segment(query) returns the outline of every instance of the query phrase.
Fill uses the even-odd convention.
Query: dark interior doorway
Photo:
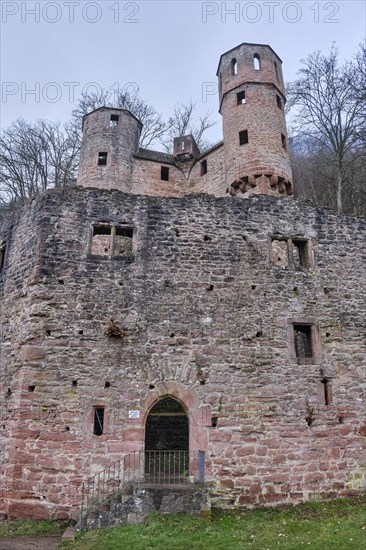
[[[170,397],[164,397],[154,405],[147,418],[145,432],[145,451],[189,451],[189,432],[188,417],[182,406],[174,399]]]

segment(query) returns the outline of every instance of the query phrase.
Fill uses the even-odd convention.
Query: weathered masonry
[[[50,190],[10,215],[0,226],[1,398],[0,512],[11,517],[68,517],[79,507],[76,498],[81,482],[132,451],[205,451],[206,477],[212,496],[223,506],[293,503],[315,498],[332,498],[364,490],[366,469],[365,368],[365,260],[366,222],[295,201],[291,196],[291,172],[281,135],[287,137],[283,113],[284,93],[280,60],[268,46],[243,44],[221,56],[218,73],[221,80],[220,110],[223,116],[224,141],[205,155],[199,152],[191,135],[176,139],[174,156],[138,149],[139,122],[128,112],[101,108],[84,119],[84,138],[78,185],[66,193]],[[262,81],[266,92],[256,92]]]

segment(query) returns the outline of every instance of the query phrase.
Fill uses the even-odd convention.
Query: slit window
[[[246,103],[245,92],[246,91],[242,91],[237,93],[237,105],[244,104]]]
[[[107,161],[108,153],[106,152],[99,152],[98,157],[98,165],[101,166],[105,166],[107,165]]]
[[[281,139],[282,147],[285,149],[287,149],[286,139],[285,135],[281,134]]]
[[[168,181],[169,181],[169,167],[163,166],[161,166],[161,180]]]
[[[207,160],[203,160],[200,165],[201,171],[201,176],[205,175],[207,172]]]
[[[282,110],[282,102],[280,97],[277,93],[276,96],[277,107]]]
[[[254,69],[257,70],[261,70],[260,57],[258,54],[254,54],[253,59]]]
[[[99,436],[103,434],[104,430],[104,414],[105,408],[103,407],[94,407],[93,431],[93,434]]]
[[[110,127],[114,127],[118,126],[119,119],[119,115],[113,114],[110,117]]]
[[[0,248],[0,273],[1,273],[4,267],[5,259],[6,246],[4,245],[3,244]]]
[[[332,400],[331,391],[331,387],[328,379],[326,378],[325,378],[321,380],[321,382],[323,386],[323,397],[324,403],[326,406],[330,405]]]
[[[234,57],[231,62],[231,69],[232,75],[237,75],[238,69],[237,61]]]
[[[248,143],[248,131],[246,130],[242,130],[244,131],[239,132],[239,139],[240,145],[243,145]]]
[[[133,226],[117,226],[106,224],[100,224],[93,226],[93,230],[91,246],[91,255],[112,257],[111,256],[133,256]]]
[[[276,61],[274,61],[274,66],[276,79],[279,80],[278,69],[278,67]]]

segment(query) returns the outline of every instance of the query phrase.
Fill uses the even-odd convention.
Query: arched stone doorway
[[[184,479],[188,480],[189,470],[189,425],[187,413],[179,402],[175,399],[169,396],[165,396],[158,401],[152,408],[147,417],[145,427],[145,474],[148,480],[153,483],[169,483],[180,482]]]

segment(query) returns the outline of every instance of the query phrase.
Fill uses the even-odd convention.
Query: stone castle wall
[[[81,481],[132,450],[144,449],[144,429],[147,412],[164,394],[177,398],[188,412],[190,431],[190,450],[206,450],[207,474],[222,505],[293,503],[310,498],[330,498],[362,489],[365,479],[364,356],[364,250],[366,226],[363,220],[348,218],[283,197],[254,197],[245,201],[199,194],[178,198],[149,197],[79,187],[66,195],[52,190],[23,208],[0,227],[0,235],[8,248],[1,276],[1,412],[3,512],[15,517],[68,516]],[[113,228],[114,239],[128,240],[128,227],[133,229],[131,248],[125,247],[123,255],[92,255],[93,226]],[[294,346],[294,328],[304,326],[312,330],[313,356],[298,358]],[[105,407],[104,435],[93,435],[93,407]],[[112,322],[121,329],[122,338],[107,334]],[[139,411],[139,418],[129,418],[129,410]],[[109,237],[104,234],[95,237],[103,242]],[[326,400],[324,380],[329,386]]]

